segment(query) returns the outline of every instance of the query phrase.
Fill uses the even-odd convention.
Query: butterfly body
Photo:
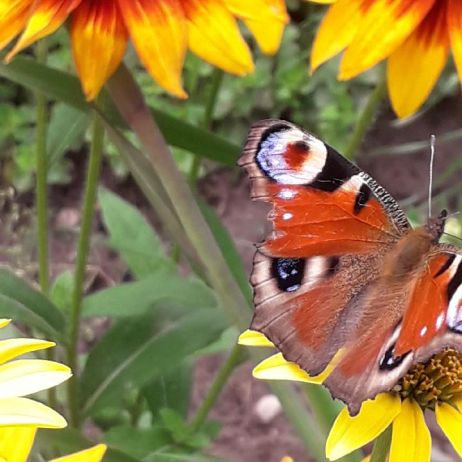
[[[462,258],[459,248],[439,243],[447,213],[431,219],[422,227],[413,229],[395,200],[372,178],[321,141],[286,121],[269,120],[260,122],[252,128],[240,163],[247,171],[251,180],[252,198],[270,202],[273,207],[269,217],[273,224],[273,231],[267,240],[258,246],[251,278],[255,295],[255,313],[251,328],[265,334],[283,354],[286,359],[296,363],[311,375],[320,374],[335,357],[336,366],[325,382],[333,395],[347,403],[352,413],[357,412],[362,401],[394,386],[413,363],[426,359],[437,350],[449,346],[462,350]]]

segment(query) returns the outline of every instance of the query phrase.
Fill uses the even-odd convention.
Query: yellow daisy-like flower
[[[66,380],[72,375],[70,370],[67,366],[51,361],[35,359],[20,359],[12,360],[27,353],[56,346],[53,342],[41,340],[24,338],[14,338],[12,339],[0,340],[0,427],[7,426],[23,426],[49,428],[64,428],[67,424],[65,419],[55,411],[43,404],[25,397],[26,396],[55,386]],[[0,329],[9,324],[10,320],[0,319]]]
[[[424,410],[430,410],[435,412],[437,422],[458,454],[462,457],[462,358],[455,350],[447,349],[435,355],[425,363],[416,364],[396,386],[389,392],[379,394],[373,399],[363,403],[359,413],[355,416],[350,416],[346,407],[341,411],[333,425],[326,443],[326,457],[331,460],[336,460],[365,445],[375,439],[392,425],[392,438],[388,462],[429,462],[431,454],[431,436],[424,419]],[[335,361],[319,376],[311,377],[296,364],[285,360],[280,352],[259,363],[253,371],[254,377],[262,379],[290,380],[321,384],[335,365]],[[247,331],[240,335],[239,343],[248,346],[274,346],[264,335],[254,331]]]
[[[462,4],[457,0],[337,0],[323,3],[333,3],[322,22],[313,46],[311,58],[311,69],[315,70],[320,65],[345,49],[341,62],[339,78],[343,80],[354,77],[387,58],[387,78],[389,94],[393,108],[399,117],[406,117],[417,111],[427,98],[441,74],[451,49],[460,78],[462,75]]]
[[[34,427],[5,427],[0,429],[0,462],[26,462],[34,442],[37,429]],[[50,460],[49,462],[99,462],[102,460],[107,448],[103,443],[90,448],[69,455]]]
[[[264,53],[273,53],[278,49],[284,27],[288,19],[284,0],[59,0],[0,0],[0,48],[4,47],[15,37],[22,32],[8,58],[40,39],[55,31],[70,17],[72,46],[75,64],[87,98],[94,99],[106,81],[119,65],[124,55],[129,38],[141,61],[152,76],[164,89],[179,97],[187,97],[181,83],[181,73],[187,48],[206,61],[230,73],[244,75],[253,71],[253,63],[250,51],[240,32],[236,18],[242,19],[253,34]]]

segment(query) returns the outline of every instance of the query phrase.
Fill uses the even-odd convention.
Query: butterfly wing
[[[351,413],[358,412],[362,401],[373,396],[382,391],[391,389],[413,364],[426,361],[435,353],[445,348],[450,347],[462,352],[462,256],[459,249],[442,244],[436,246],[419,275],[413,278],[396,292],[400,297],[394,302],[400,304],[400,309],[394,310],[387,306],[387,319],[393,318],[393,312],[399,315],[393,319],[394,327],[390,328],[390,323],[380,324],[363,337],[358,337],[326,382],[333,395],[347,402]],[[381,298],[377,297],[371,301],[375,309],[381,302]],[[388,293],[393,294],[393,289],[388,288]],[[369,288],[373,291],[373,282]]]
[[[362,294],[378,276],[384,256],[400,237],[410,229],[407,219],[393,198],[370,177],[327,145],[288,122],[269,120],[260,122],[252,127],[244,153],[239,162],[247,171],[251,180],[252,197],[272,203],[273,207],[270,217],[273,224],[273,233],[258,249],[251,278],[255,294],[255,313],[251,327],[265,334],[282,352],[285,358],[298,364],[310,374],[316,374],[323,370],[337,351],[351,339],[362,310]]]

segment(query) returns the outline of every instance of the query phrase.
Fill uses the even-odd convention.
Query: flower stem
[[[68,382],[68,398],[71,424],[75,427],[80,426],[80,418],[77,379],[78,371],[78,342],[80,329],[81,309],[84,287],[87,258],[89,249],[94,209],[101,166],[104,138],[104,130],[102,121],[95,111],[93,123],[92,142],[88,164],[83,207],[81,227],[79,238],[74,277],[74,285],[72,297],[71,312],[70,337],[68,351],[68,363],[72,370],[74,375]]]
[[[383,431],[381,435],[379,435],[375,442],[372,452],[370,462],[385,462],[387,458],[390,449],[392,432],[392,426],[390,425],[387,429]]]
[[[47,296],[49,292],[49,266],[48,243],[48,211],[47,188],[47,100],[45,95],[40,92],[36,92],[36,197],[37,219],[39,274],[39,283],[43,294]],[[36,46],[37,61],[41,63],[45,63],[47,58],[47,45],[45,40],[40,40]]]
[[[386,93],[386,75],[383,70],[375,88],[371,93],[364,107],[359,116],[348,144],[344,152],[344,156],[349,159],[353,159],[361,145],[369,128],[375,120],[375,117],[382,101]]]
[[[202,127],[206,129],[210,129],[216,107],[218,101],[218,97],[223,80],[224,74],[222,70],[215,68],[213,72],[210,84],[210,89],[204,112]],[[192,186],[194,185],[199,175],[202,159],[199,155],[194,155],[193,161],[189,175],[189,180]]]
[[[239,345],[235,345],[226,360],[220,368],[204,400],[198,409],[193,420],[192,420],[190,428],[192,432],[197,432],[202,426],[206,422],[208,414],[213,407],[222,390],[228,379],[234,370],[242,361],[245,357],[242,349]]]

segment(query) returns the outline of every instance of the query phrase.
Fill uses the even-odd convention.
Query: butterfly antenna
[[[430,156],[429,177],[428,200],[428,217],[431,218],[432,214],[432,197],[433,175],[433,171],[435,152],[435,143],[436,137],[432,134],[430,137]]]

